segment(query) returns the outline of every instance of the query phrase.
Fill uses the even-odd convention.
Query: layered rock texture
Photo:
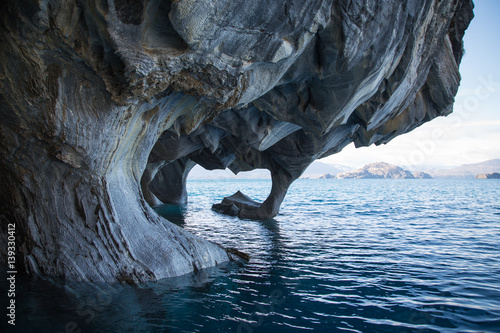
[[[315,159],[339,152],[347,144],[354,141],[357,146],[385,143],[433,118],[450,114],[460,78],[458,66],[463,53],[462,37],[473,15],[471,0],[337,1],[315,0],[246,1],[224,0],[5,0],[0,4],[0,138],[1,240],[5,241],[8,222],[16,225],[18,269],[71,279],[144,281],[182,274],[228,260],[230,253],[216,245],[197,238],[156,215],[151,207],[162,202],[180,204],[187,201],[185,182],[190,169],[197,164],[209,169],[229,168],[234,172],[263,168],[270,170],[273,183],[269,197],[261,204],[239,193],[225,201],[230,213],[243,218],[270,218],[276,215],[289,186]],[[0,246],[1,257],[6,259],[6,246]]]

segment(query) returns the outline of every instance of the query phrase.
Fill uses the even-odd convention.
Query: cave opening
[[[271,173],[266,169],[257,169],[250,171],[245,171],[234,174],[229,168],[209,170],[185,157],[166,165],[159,170],[147,188],[157,200],[149,204],[156,213],[177,225],[184,226],[191,213],[210,210],[227,215],[237,216],[237,214],[232,214],[225,211],[220,211],[219,203],[224,203],[225,197],[232,197],[237,192],[241,198],[243,192],[247,198],[260,205],[269,196],[272,186]]]
[[[412,6],[379,5],[370,17],[357,22],[362,6],[353,6],[344,13],[320,0],[321,6],[305,6],[304,19],[274,20],[283,13],[281,5],[239,7],[227,1],[123,0],[89,2],[85,1],[4,1],[1,6],[0,42],[1,71],[0,114],[2,214],[17,225],[20,260],[30,263],[30,271],[77,280],[114,281],[125,275],[138,282],[183,274],[227,259],[227,252],[164,222],[149,208],[164,202],[181,207],[187,200],[186,179],[196,163],[210,170],[229,168],[236,173],[261,168],[270,170],[272,180],[269,195],[259,204],[238,192],[221,200],[218,210],[242,218],[263,219],[275,217],[291,183],[315,160],[335,153],[354,140],[358,146],[385,143],[433,118],[450,113],[460,80],[457,63],[461,56],[463,33],[472,17],[472,2],[430,2],[421,10]],[[387,15],[398,19],[384,25]],[[268,9],[268,15],[253,17]],[[356,109],[362,102],[367,109]],[[360,117],[349,118],[353,111]],[[354,30],[342,29],[352,24]]]
[[[142,41],[144,48],[150,52],[161,54],[175,55],[179,55],[183,53],[188,49],[188,45],[186,43],[175,29],[172,24],[169,17],[173,1],[157,0],[152,0],[147,3],[144,13],[146,17],[144,29],[142,33],[143,41]]]
[[[153,208],[163,204],[185,207],[187,203],[188,192],[186,186],[188,175],[196,165],[207,170],[216,170],[214,175],[205,177],[225,179],[229,178],[244,179],[250,177],[243,172],[251,171],[251,177],[264,178],[270,179],[270,189],[263,198],[261,194],[246,196],[237,187],[232,195],[220,197],[218,204],[214,202],[213,210],[220,213],[247,219],[268,219],[277,215],[282,201],[291,182],[299,176],[289,170],[302,169],[310,163],[308,155],[307,161],[291,162],[294,157],[293,151],[293,138],[286,137],[299,131],[299,126],[277,120],[273,117],[262,112],[254,106],[241,110],[228,110],[220,114],[209,123],[193,128],[187,126],[194,117],[191,112],[178,118],[168,129],[159,136],[150,153],[141,181],[141,187],[145,201]],[[293,156],[289,156],[284,151],[290,152]],[[218,172],[225,173],[214,176]],[[280,154],[285,157],[280,159]]]

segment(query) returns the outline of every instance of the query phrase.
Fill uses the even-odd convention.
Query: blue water
[[[298,180],[291,187],[278,216],[270,221],[241,220],[211,212],[210,205],[239,190],[255,199],[264,200],[270,189],[270,181],[193,181],[188,183],[189,203],[185,210],[167,206],[159,210],[176,223],[195,234],[228,247],[234,247],[251,255],[251,261],[243,266],[233,263],[181,277],[135,287],[106,284],[98,288],[82,285],[63,285],[38,279],[24,281],[17,297],[19,304],[17,318],[26,318],[26,323],[17,327],[19,331],[36,332],[163,332],[500,332],[500,180]]]

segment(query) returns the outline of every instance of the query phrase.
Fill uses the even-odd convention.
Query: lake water
[[[292,185],[277,217],[267,221],[241,220],[211,212],[211,205],[239,190],[256,200],[263,200],[269,192],[271,181],[233,181],[193,181],[188,183],[190,204],[184,209],[164,206],[159,211],[195,234],[228,247],[233,247],[251,255],[251,261],[243,266],[232,263],[189,275],[134,287],[117,285],[102,285],[99,289],[82,285],[62,285],[39,279],[24,281],[19,286],[17,315],[19,332],[373,332],[500,332],[500,180],[298,180]]]

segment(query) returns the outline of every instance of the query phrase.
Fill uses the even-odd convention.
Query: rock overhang
[[[352,141],[358,146],[384,143],[436,117],[450,114],[459,82],[458,65],[463,54],[462,37],[472,15],[472,1],[333,1],[311,0],[244,2],[225,0],[132,1],[128,0],[25,1],[4,3],[2,31],[2,78],[2,166],[2,197],[7,218],[18,223],[21,229],[19,240],[24,245],[21,256],[27,270],[74,279],[109,280],[125,274],[138,281],[177,275],[229,259],[226,252],[163,222],[150,208],[160,202],[181,203],[186,200],[185,181],[190,168],[196,163],[212,169],[229,167],[234,172],[263,168],[270,170],[273,181],[271,193],[262,204],[247,200],[242,194],[226,198],[232,214],[245,218],[270,218],[276,214],[289,186],[315,159],[336,153]]]

